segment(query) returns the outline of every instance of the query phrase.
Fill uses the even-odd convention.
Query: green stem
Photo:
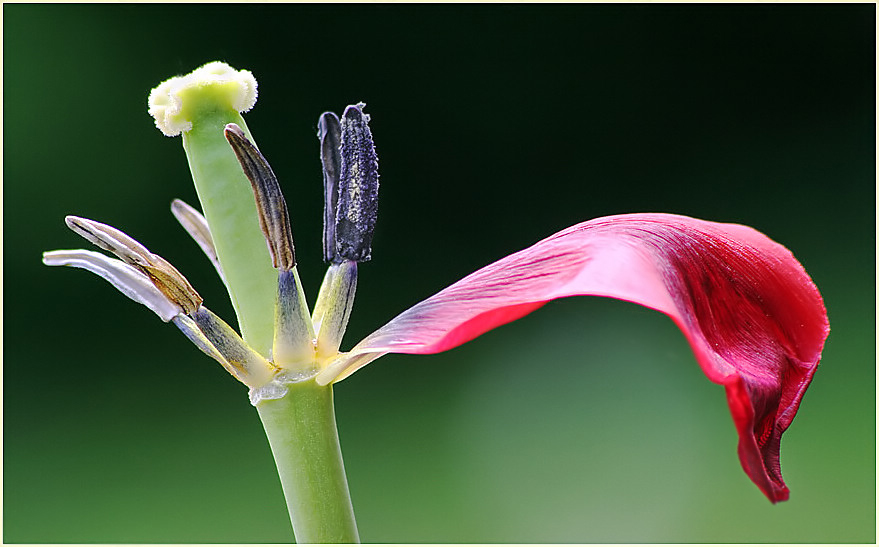
[[[360,543],[342,459],[335,420],[332,385],[320,386],[311,380],[288,385],[288,393],[281,399],[263,401],[256,406],[271,446],[281,481],[297,543]]]

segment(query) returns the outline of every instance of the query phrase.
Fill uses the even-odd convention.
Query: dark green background
[[[271,455],[245,390],[175,331],[89,273],[41,266],[42,250],[86,246],[62,224],[66,213],[93,218],[123,229],[178,266],[219,314],[234,318],[216,274],[168,213],[173,197],[196,203],[180,141],[161,136],[146,113],[146,95],[158,82],[217,58],[255,73],[261,98],[246,120],[282,182],[291,212],[303,282],[312,299],[320,282],[321,180],[315,126],[319,113],[366,100],[381,162],[382,196],[372,262],[363,266],[346,348],[402,310],[473,270],[576,222],[613,213],[663,211],[752,225],[790,248],[810,272],[826,299],[832,328],[821,367],[783,444],[782,463],[792,500],[773,507],[742,472],[723,389],[705,380],[680,334],[665,316],[627,303],[587,297],[564,300],[444,355],[386,357],[336,386],[338,422],[361,536],[367,542],[873,542],[875,538],[875,5],[324,5],[196,5],[4,5],[4,541],[9,542],[285,542],[292,537]]]

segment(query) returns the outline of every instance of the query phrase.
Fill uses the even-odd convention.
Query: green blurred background
[[[245,389],[169,327],[89,273],[41,266],[42,250],[88,246],[62,224],[66,213],[98,219],[123,229],[178,266],[219,314],[234,319],[220,280],[168,212],[173,197],[196,202],[180,140],[162,137],[146,113],[146,95],[162,80],[216,59],[254,71],[261,96],[247,121],[282,182],[291,212],[303,281],[312,299],[321,280],[321,179],[315,126],[319,113],[366,100],[381,162],[382,195],[372,263],[364,265],[346,348],[399,312],[471,271],[578,221],[623,212],[663,211],[752,225],[788,246],[804,264],[825,296],[832,328],[821,367],[783,444],[782,461],[791,500],[773,507],[743,473],[736,456],[736,436],[722,388],[707,381],[669,318],[631,304],[588,297],[563,300],[444,355],[386,357],[336,386],[337,418],[361,535],[366,542],[875,542],[875,5],[223,5],[7,5],[3,7],[4,85],[4,542],[284,542],[293,539],[269,449]]]

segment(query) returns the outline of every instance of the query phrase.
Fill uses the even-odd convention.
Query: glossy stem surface
[[[297,543],[360,543],[342,459],[335,419],[332,386],[318,386],[313,379],[289,385],[288,393],[282,398],[260,402],[257,408],[271,446],[280,477]]]

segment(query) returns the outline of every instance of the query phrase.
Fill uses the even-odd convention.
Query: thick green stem
[[[359,543],[359,539],[342,459],[334,414],[332,385],[319,386],[311,379],[288,385],[288,392],[283,398],[260,402],[257,407],[273,453],[280,477],[297,543]]]

